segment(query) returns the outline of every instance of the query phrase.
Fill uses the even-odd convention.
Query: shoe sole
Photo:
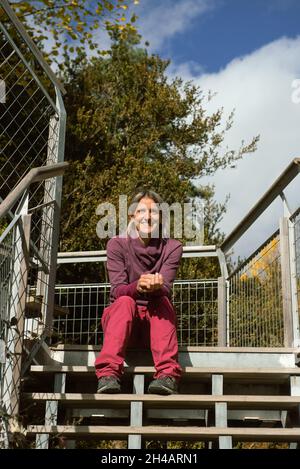
[[[114,388],[110,387],[106,386],[108,387],[103,387],[99,389],[97,389],[97,393],[103,393],[114,394],[122,392],[120,388]]]
[[[178,392],[170,389],[166,387],[160,386],[156,388],[155,386],[150,387],[152,388],[148,388],[148,393],[153,394],[165,395],[178,394]]]

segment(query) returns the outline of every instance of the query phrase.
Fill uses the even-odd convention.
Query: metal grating
[[[100,323],[103,310],[109,303],[109,294],[110,286],[108,282],[104,284],[78,285],[56,285],[56,304],[67,309],[66,314],[56,318],[54,322],[54,330],[52,341],[70,344],[92,344],[96,345],[102,343],[103,335]],[[174,281],[172,300],[177,312],[178,322],[178,339],[179,345],[201,345],[212,346],[217,345],[217,322],[218,318],[217,297],[217,280],[197,280],[181,281]]]
[[[258,347],[271,346],[269,347],[283,346],[284,335],[283,332],[283,322],[280,255],[280,249],[279,234],[276,233],[269,239],[229,277],[230,286],[229,313],[229,342],[230,346]]]

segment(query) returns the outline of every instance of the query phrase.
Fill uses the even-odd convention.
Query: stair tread
[[[291,368],[289,367],[267,368],[230,368],[220,367],[216,368],[196,367],[183,367],[183,374],[202,375],[222,374],[231,375],[255,375],[286,375],[291,374],[300,375],[300,367],[295,367]],[[95,369],[94,366],[75,365],[60,365],[62,366],[56,365],[31,365],[30,371],[38,373],[42,372],[57,373],[61,372],[70,373],[95,373]],[[156,369],[152,366],[136,366],[134,367],[125,367],[124,369],[125,373],[154,373]]]
[[[269,437],[273,439],[288,440],[300,440],[300,428],[267,428],[261,427],[257,428],[251,427],[228,427],[224,428],[220,427],[199,427],[195,426],[191,427],[178,427],[166,426],[162,427],[156,426],[62,426],[53,426],[31,425],[27,427],[27,433],[61,433],[67,436],[89,436],[102,435],[126,436],[130,434],[159,437],[164,435],[169,437],[172,436],[202,438],[216,438],[220,436],[232,436],[238,439],[247,440],[252,437],[253,438],[263,440]]]
[[[59,401],[65,404],[91,404],[95,405],[96,403],[107,404],[115,406],[121,406],[127,403],[134,402],[143,402],[146,404],[153,404],[160,407],[168,407],[174,405],[183,405],[195,407],[199,404],[205,407],[211,407],[217,402],[227,403],[231,408],[237,406],[249,407],[256,406],[267,408],[282,408],[286,409],[300,405],[300,396],[256,395],[200,395],[182,394],[163,396],[155,394],[100,394],[66,393],[24,393],[22,398],[43,401]]]
[[[183,352],[220,353],[224,353],[228,354],[235,353],[256,353],[279,354],[296,354],[300,353],[300,347],[229,347],[207,346],[199,346],[181,345],[178,349]],[[59,344],[50,346],[51,350],[56,351],[99,351],[102,347],[98,345],[70,344]]]

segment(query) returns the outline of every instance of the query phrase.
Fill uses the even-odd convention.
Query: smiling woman
[[[110,305],[104,309],[101,322],[104,333],[104,341],[102,349],[95,362],[99,393],[115,393],[121,391],[120,380],[123,373],[125,354],[128,347],[145,349],[150,346],[156,371],[148,389],[149,393],[168,394],[177,393],[182,370],[178,362],[177,321],[176,312],[170,298],[172,286],[182,254],[182,244],[177,240],[164,237],[159,206],[163,201],[159,195],[151,190],[138,192],[133,198],[130,207],[130,221],[125,235],[115,236],[107,242],[107,268],[111,285],[110,298]]]
[[[128,211],[131,219],[127,231],[130,236],[134,238],[139,236],[145,245],[149,245],[150,238],[158,238],[162,236],[162,216],[159,208],[162,206],[163,202],[162,198],[156,193],[150,190],[142,190],[135,195],[132,200]]]

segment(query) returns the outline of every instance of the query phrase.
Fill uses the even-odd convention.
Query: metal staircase
[[[295,366],[295,355],[298,349],[257,349],[181,347],[179,358],[183,366],[183,375],[179,394],[168,396],[151,395],[146,393],[147,386],[154,372],[153,366],[136,366],[138,351],[129,351],[127,355],[127,365],[123,379],[122,394],[95,394],[96,382],[94,367],[90,365],[99,349],[81,346],[77,350],[75,345],[55,348],[49,351],[52,363],[41,366],[32,364],[29,378],[22,399],[24,409],[35,407],[35,413],[27,427],[28,437],[32,442],[35,435],[35,448],[45,449],[57,445],[57,437],[63,438],[65,447],[75,447],[78,440],[88,441],[92,439],[95,446],[103,440],[122,440],[128,449],[146,448],[148,440],[171,441],[176,440],[200,443],[205,447],[230,448],[238,442],[283,442],[296,446],[300,439],[298,412],[300,401],[300,368]],[[151,357],[144,354],[140,361],[151,363]],[[62,353],[65,357],[63,363],[54,359],[62,359]],[[86,364],[73,364],[83,362],[84,355]],[[259,360],[262,366],[257,366]]]
[[[57,253],[62,177],[67,165],[64,161],[65,112],[62,98],[63,88],[18,20],[6,0],[1,0],[0,45],[0,77],[5,83],[5,100],[1,94],[0,135],[0,369],[1,373],[0,448],[13,447],[16,434],[21,435],[22,445],[37,448],[76,447],[78,441],[121,439],[130,449],[145,447],[148,441],[188,440],[207,447],[229,448],[243,441],[279,441],[296,448],[300,438],[299,415],[300,402],[299,333],[300,265],[300,209],[291,214],[283,190],[299,174],[300,160],[295,158],[282,174],[220,246],[185,246],[184,257],[214,257],[219,266],[220,276],[216,279],[181,279],[174,283],[173,301],[178,313],[180,350],[179,359],[184,371],[179,395],[169,396],[147,395],[146,390],[154,370],[150,354],[139,351],[128,351],[122,393],[118,395],[95,395],[96,381],[93,365],[102,337],[98,326],[102,311],[107,304],[109,284],[55,286],[56,266],[65,263],[106,261],[106,252]],[[232,247],[278,196],[282,198],[284,211],[277,230],[241,264],[229,273],[226,258]]]

